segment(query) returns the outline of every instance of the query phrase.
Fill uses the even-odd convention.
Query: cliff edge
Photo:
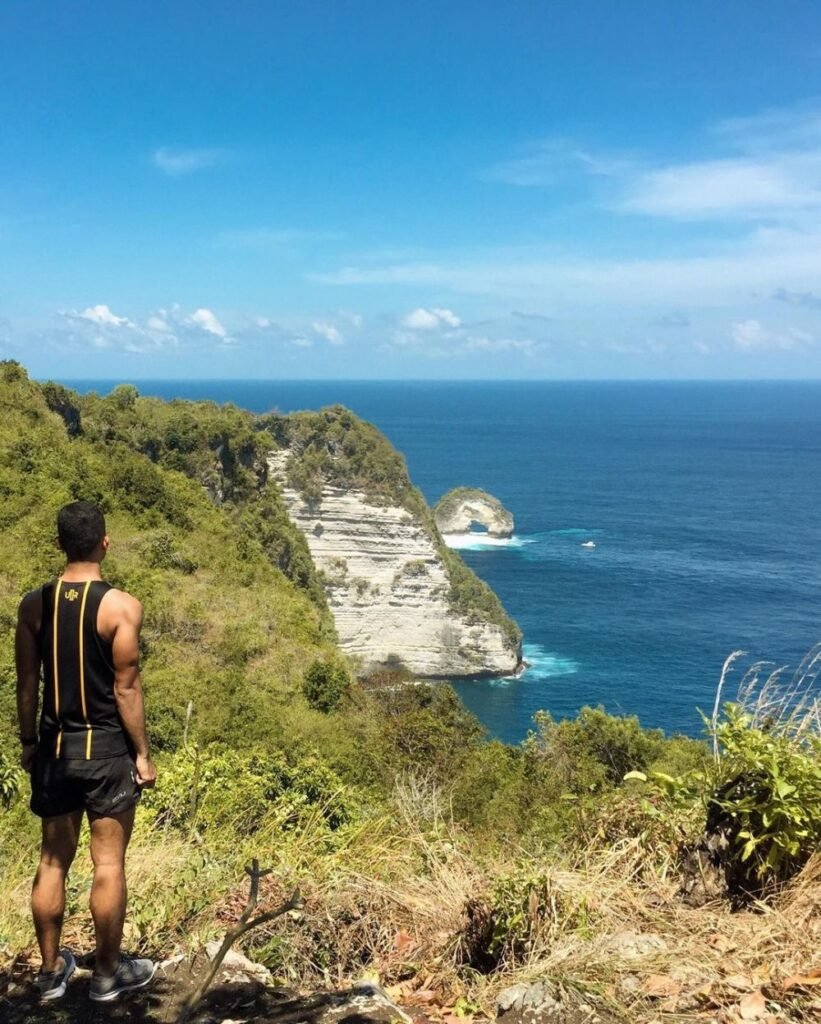
[[[286,417],[272,417],[268,427],[283,447],[269,455],[270,476],[279,483],[290,518],[305,536],[315,565],[320,570],[342,650],[359,660],[363,672],[380,665],[402,665],[420,677],[494,676],[513,673],[521,662],[521,634],[492,591],[443,542],[427,504],[409,480],[403,459],[377,430],[340,406],[313,413],[299,413]]]

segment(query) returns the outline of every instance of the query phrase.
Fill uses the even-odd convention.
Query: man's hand
[[[150,757],[137,755],[136,760],[137,782],[140,788],[150,788],[154,786],[156,781],[156,769]]]
[[[37,748],[37,744],[26,744],[21,748],[20,763],[23,770],[30,774],[32,770]]]

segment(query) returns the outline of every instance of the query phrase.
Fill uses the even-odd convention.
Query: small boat
[[[581,546],[584,548],[593,549],[597,546],[593,540],[587,540],[589,541],[582,542]]]

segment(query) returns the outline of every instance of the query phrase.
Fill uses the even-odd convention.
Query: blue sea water
[[[254,411],[290,410],[342,403],[378,426],[406,456],[411,477],[432,504],[453,485],[479,486],[493,493],[514,513],[515,539],[507,546],[476,545],[462,556],[494,589],[522,628],[529,670],[517,679],[455,684],[465,702],[497,737],[514,742],[523,738],[537,709],[546,708],[559,717],[574,715],[581,706],[602,704],[612,712],[638,714],[644,724],[696,735],[702,729],[697,709],[710,710],[724,658],[736,648],[748,653],[743,665],[759,658],[794,667],[821,636],[821,383],[295,382],[137,382],[143,394],[230,401]],[[108,390],[101,382],[72,382],[82,389]],[[728,683],[731,694],[740,669]]]

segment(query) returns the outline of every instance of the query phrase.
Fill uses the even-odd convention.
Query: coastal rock
[[[666,951],[667,943],[661,936],[653,933],[639,933],[625,930],[614,934],[607,943],[607,948],[622,959],[635,959]]]
[[[342,649],[359,660],[363,670],[384,665],[403,665],[416,676],[433,678],[472,675],[503,675],[513,673],[520,664],[519,644],[500,625],[456,611],[449,602],[450,583],[448,572],[427,528],[399,504],[377,504],[361,491],[325,486],[309,499],[286,483],[288,452],[284,450],[269,455],[270,476],[280,484],[289,516],[305,536],[315,565],[321,572]]]
[[[549,983],[544,981],[538,981],[530,984],[518,983],[505,989],[497,996],[497,1015],[500,1016],[510,1011],[528,1011],[533,1014],[543,1014],[552,1012],[560,1005],[555,991]]]
[[[272,982],[272,976],[269,970],[262,965],[254,962],[235,950],[229,950],[222,961],[221,968],[222,973],[238,980],[254,980],[269,986]],[[213,960],[217,955],[222,944],[217,940],[206,943],[206,952],[209,960]]]
[[[460,487],[452,490],[443,496],[434,508],[434,515],[437,526],[443,535],[468,533],[475,529],[475,523],[485,529],[491,538],[509,538],[514,532],[514,520],[512,515],[497,498],[482,490],[476,488]]]

